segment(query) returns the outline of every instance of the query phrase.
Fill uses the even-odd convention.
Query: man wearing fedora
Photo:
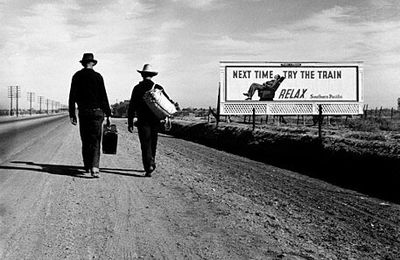
[[[137,126],[139,138],[141,146],[143,167],[146,173],[145,177],[151,177],[151,173],[155,170],[156,166],[155,160],[158,137],[158,133],[160,126],[160,120],[157,118],[146,104],[143,98],[145,93],[153,88],[159,89],[163,91],[165,96],[172,102],[173,102],[164,91],[163,87],[153,82],[151,79],[159,73],[152,69],[150,64],[145,64],[142,70],[137,70],[141,75],[143,79],[141,82],[134,87],[132,93],[128,110],[128,131],[132,133],[134,124]]]
[[[78,106],[79,127],[82,144],[82,152],[84,167],[86,172],[91,172],[92,177],[99,178],[100,144],[102,132],[102,123],[104,119],[104,113],[107,117],[107,124],[110,124],[109,118],[111,114],[111,112],[105,87],[103,77],[97,72],[93,68],[97,63],[92,53],[84,53],[81,61],[80,62],[84,68],[77,72],[73,75],[69,97],[69,114],[72,125],[77,125],[77,120],[75,112],[75,102]]]

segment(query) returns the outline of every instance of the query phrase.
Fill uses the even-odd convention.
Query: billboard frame
[[[319,105],[321,105],[324,115],[358,115],[363,114],[363,62],[358,61],[352,62],[282,62],[245,61],[220,61],[220,97],[218,101],[219,111],[219,115],[251,115],[255,111],[255,115],[319,115]],[[227,73],[227,69],[232,67],[251,68],[259,67],[260,68],[266,67],[271,68],[308,68],[354,68],[356,72],[356,76],[354,100],[337,100],[333,101],[327,100],[300,100],[284,101],[280,100],[266,101],[258,101],[234,100],[228,99]]]

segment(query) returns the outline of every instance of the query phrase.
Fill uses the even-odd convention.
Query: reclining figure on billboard
[[[260,101],[273,101],[274,96],[276,91],[282,82],[285,78],[286,77],[282,77],[279,74],[275,75],[273,80],[268,81],[262,84],[255,83],[251,84],[247,93],[242,94],[248,97],[244,100],[252,100],[252,96],[253,96],[256,90],[258,90],[258,96],[260,97]]]

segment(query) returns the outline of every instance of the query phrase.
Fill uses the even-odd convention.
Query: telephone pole
[[[19,110],[18,105],[18,101],[21,95],[20,95],[21,93],[20,86],[15,86],[15,91],[16,89],[15,93],[16,103],[16,116],[18,117]]]
[[[35,93],[33,92],[27,92],[27,99],[30,103],[30,115],[32,115],[32,102],[35,101]]]
[[[12,116],[13,103],[14,93],[14,89],[13,91],[14,86],[8,86],[8,98],[10,98],[10,111],[9,115]]]
[[[59,113],[60,106],[60,102],[56,102],[56,113]]]
[[[40,109],[39,110],[39,114],[43,113],[42,112],[42,105],[44,102],[44,96],[39,96],[39,105]]]
[[[8,96],[10,99],[10,115],[12,115],[13,105],[13,100],[15,97],[16,101],[16,115],[18,118],[18,99],[20,98],[21,94],[20,86],[9,86],[8,89]]]
[[[47,99],[46,100],[46,105],[47,109],[45,110],[47,110],[47,114],[49,114],[49,101],[51,100]]]

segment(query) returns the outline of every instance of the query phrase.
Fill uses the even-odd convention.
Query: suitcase
[[[108,127],[105,123],[103,126],[103,127],[102,150],[104,154],[116,154],[117,151],[118,135],[117,129],[115,124],[109,125]]]
[[[175,105],[165,96],[162,90],[154,88],[155,84],[154,84],[151,90],[150,90],[146,92],[145,93],[143,97],[144,100],[147,105],[157,118],[161,120],[171,116],[173,114],[177,112]]]

